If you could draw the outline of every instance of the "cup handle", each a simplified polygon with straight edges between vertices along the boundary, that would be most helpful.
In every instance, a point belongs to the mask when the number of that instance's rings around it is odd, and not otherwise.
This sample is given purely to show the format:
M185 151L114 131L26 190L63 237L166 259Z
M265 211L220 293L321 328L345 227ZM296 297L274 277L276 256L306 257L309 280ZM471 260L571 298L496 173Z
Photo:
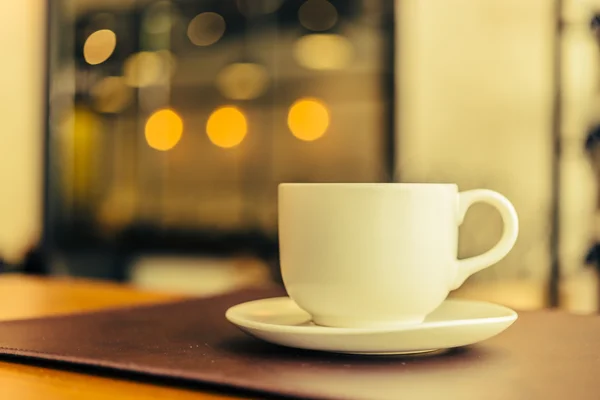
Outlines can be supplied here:
M469 276L490 266L498 262L508 254L515 244L518 234L519 226L517 213L513 205L506 197L492 190L480 189L476 189L459 193L458 225L462 225L466 213L472 204L479 202L487 203L493 206L500 212L504 227L502 237L496 245L485 253L466 259L458 260L457 274L452 284L451 291L459 288Z

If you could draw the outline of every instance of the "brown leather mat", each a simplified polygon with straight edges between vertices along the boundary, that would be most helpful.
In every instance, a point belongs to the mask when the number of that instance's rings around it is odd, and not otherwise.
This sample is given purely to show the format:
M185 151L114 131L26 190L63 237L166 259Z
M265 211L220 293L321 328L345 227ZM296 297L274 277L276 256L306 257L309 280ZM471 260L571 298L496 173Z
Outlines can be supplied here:
M367 357L338 355L289 349L263 343L245 335L224 319L224 312L228 307L247 300L273 296L281 293L255 290L204 299L197 299L174 303L65 316L0 323L0 353L42 360L105 368L114 372L125 371L156 377L195 382L245 390L249 395L260 397L260 393L305 398L348 399L445 399L527 400L536 399L600 399L600 318L576 316L550 311L521 313L519 320L506 332L486 342L467 348L440 355L423 357Z

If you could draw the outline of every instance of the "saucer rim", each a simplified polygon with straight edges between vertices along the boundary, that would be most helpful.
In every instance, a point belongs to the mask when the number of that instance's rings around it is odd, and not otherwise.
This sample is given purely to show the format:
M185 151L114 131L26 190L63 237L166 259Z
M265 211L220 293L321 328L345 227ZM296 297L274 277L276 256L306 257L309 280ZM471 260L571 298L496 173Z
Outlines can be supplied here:
M333 327L313 325L311 326L304 326L282 325L270 323L254 321L246 318L240 318L235 316L236 309L250 306L255 303L264 302L268 300L283 300L295 303L289 296L278 296L248 301L231 306L225 313L226 320L240 328L269 332L274 332L295 334L320 335L355 334L359 335L366 334L376 334L389 333L403 331L413 331L449 327L468 326L486 324L503 324L507 323L511 326L518 318L518 313L514 310L504 305L486 301L463 299L446 299L443 303L451 302L454 303L479 304L493 307L500 309L507 314L503 316L493 317L486 317L467 319L460 319L448 321L429 322L425 321L419 324L403 326L387 327L367 327L363 328Z

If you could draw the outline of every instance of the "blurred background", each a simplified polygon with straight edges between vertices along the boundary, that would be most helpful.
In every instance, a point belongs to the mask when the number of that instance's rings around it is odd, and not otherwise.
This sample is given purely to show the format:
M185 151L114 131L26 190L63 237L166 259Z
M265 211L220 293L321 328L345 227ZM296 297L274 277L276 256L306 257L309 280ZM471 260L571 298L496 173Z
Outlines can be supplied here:
M395 0L24 0L0 4L0 43L4 53L0 64L2 140L0 148L0 256L5 271L111 280L153 289L193 293L214 293L242 286L279 282L276 202L279 182L456 182L461 189L490 188L509 196L520 214L521 232L516 247L504 261L474 276L455 294L497 301L520 309L556 306L585 314L599 310L598 268L600 151L600 114L599 1L595 0ZM460 229L460 258L482 253L500 238L502 223L493 208L474 206Z

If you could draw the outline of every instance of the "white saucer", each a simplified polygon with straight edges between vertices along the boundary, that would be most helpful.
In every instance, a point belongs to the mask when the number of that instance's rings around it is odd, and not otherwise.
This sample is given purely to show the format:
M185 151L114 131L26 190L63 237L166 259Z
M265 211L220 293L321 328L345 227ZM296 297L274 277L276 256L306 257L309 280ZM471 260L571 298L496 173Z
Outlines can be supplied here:
M448 299L425 319L422 324L398 328L379 328L375 329L361 328L333 328L314 325L309 314L302 310L288 296L251 301L231 307L226 313L226 318L249 335L282 346L330 352L371 355L411 354L447 349L469 345L491 338L508 328L517 318L516 312L504 306L478 301Z

